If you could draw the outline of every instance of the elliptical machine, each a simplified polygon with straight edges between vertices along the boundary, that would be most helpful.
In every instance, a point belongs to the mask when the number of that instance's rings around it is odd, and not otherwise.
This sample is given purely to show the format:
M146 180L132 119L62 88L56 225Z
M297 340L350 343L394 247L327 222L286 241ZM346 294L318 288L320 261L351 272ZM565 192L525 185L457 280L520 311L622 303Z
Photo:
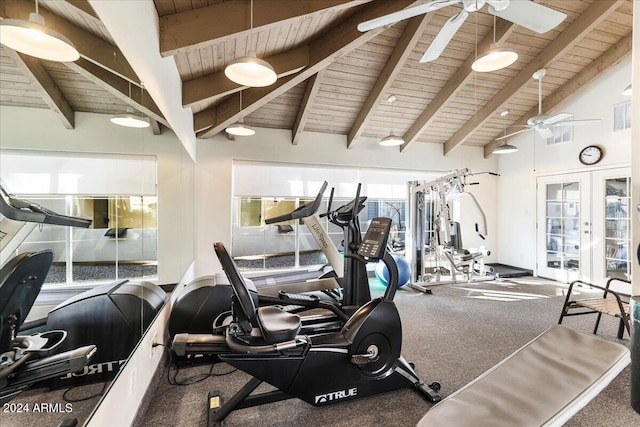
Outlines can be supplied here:
M371 299L366 266L350 257L356 252L362 239L358 215L363 208L367 198L360 195L361 185L358 184L355 198L348 203L333 210L331 209L334 193L333 188L329 197L327 213L317 214L322 202L323 195L329 183L325 181L314 199L290 212L276 217L267 218L264 223L269 224L293 220L303 221L333 267L333 271L324 274L316 280L265 287L258 287L259 301L255 305L285 305L297 312L317 308L321 308L331 311L333 315L327 316L323 314L303 317L303 333L314 333L340 329L352 313ZM230 309L230 299L233 293L229 284L206 276L188 284L174 302L168 326L171 340L180 333L201 334L210 332L212 322ZM345 255L343 259L319 220L324 217L343 229L343 242Z
M390 280L384 295L365 304L352 315L340 331L312 336L298 335L300 328L300 317L273 306L256 307L256 292L248 287L222 243L215 243L215 251L233 288L232 309L232 320L222 335L177 335L172 345L179 355L198 353L216 353L219 358L253 376L228 402L220 406L221 397L210 393L208 426L218 425L234 410L296 397L315 406L322 406L362 397L404 388L414 388L433 404L440 400L438 383L425 384L410 365L401 355L402 333L401 321L393 299L397 288L398 276L397 265L386 249L391 223L389 218L374 218L363 240L355 252L346 256L361 263L383 261L390 272ZM267 393L250 394L264 381L278 389Z

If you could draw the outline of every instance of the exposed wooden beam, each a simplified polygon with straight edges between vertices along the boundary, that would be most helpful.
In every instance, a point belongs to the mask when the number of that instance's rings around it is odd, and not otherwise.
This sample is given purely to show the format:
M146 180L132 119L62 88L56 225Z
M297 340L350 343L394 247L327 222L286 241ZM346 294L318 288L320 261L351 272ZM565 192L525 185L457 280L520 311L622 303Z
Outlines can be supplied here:
M347 148L351 148L353 144L360 136L373 115L376 108L380 103L386 92L389 88L423 33L426 27L435 14L428 13L421 16L415 17L409 20L403 33L386 63L381 73L364 103L348 133L347 138Z
M307 79L328 66L336 59L360 46L385 30L385 28L381 28L362 33L357 30L357 24L361 22L408 6L417 2L409 0L398 0L391 2L384 0L378 0L369 4L359 7L357 13L353 14L312 42L309 47L310 65L298 73L281 79L271 86L264 88L252 88L243 92L243 111L239 110L239 98L234 94L217 106L198 113L208 118L210 128L198 134L198 137L208 138L220 132L240 117L249 114ZM198 121L195 116L194 124Z
M578 74L544 99L543 104L547 113L561 103L570 98L596 79L613 66L617 64L624 58L632 52L632 33L630 33L597 58ZM526 125L529 118L538 115L538 107L537 105L519 118L512 126ZM504 141L493 141L484 147L484 158L492 157L494 148L504 143Z
M225 76L223 71L221 71L198 78L183 82L182 89L182 101L184 107L190 107L202 101L213 102L223 97L239 91L246 88L231 81ZM298 72L309 64L309 46L304 46L269 57L265 58L274 68L279 78Z
M161 135L162 133L162 125L157 121L151 118L149 118L150 127L151 127L153 135Z
M292 131L292 144L297 145L299 141L299 138L303 131L315 98L319 90L320 83L324 75L324 70L321 71L309 78L305 90Z
M84 58L124 78L136 83L140 81L120 50L97 36L40 7L39 12L45 19L47 27L59 32L70 39ZM0 0L0 10L3 18L11 18L28 20L30 12L34 12L34 2L29 0Z
M106 90L114 96L146 115L164 125L170 127L168 123L147 91L112 73L82 58L77 61L64 64L74 71Z
M43 67L39 60L33 57L16 52L11 49L6 49L6 51L13 59L18 67L27 75L37 88L40 95L49 108L57 114L66 129L74 129L74 111L47 71Z
M250 21L250 0L234 0L218 3L204 7L164 16L159 18L160 53L163 57L171 56L194 49L199 49L219 43L229 37L236 37L251 30ZM283 24L288 20L318 12L331 10L336 11L356 6L372 0L317 0L311 1L289 0L270 0L268 1L255 1L253 7L253 31L258 32Z
M452 98L454 98L457 92L473 78L473 71L471 67L475 59L475 53L472 53L447 82L436 96L429 104L407 131L403 137L405 142L400 147L400 152L404 151L419 138L423 131L424 132ZM512 34L517 25L505 20L499 19L496 24L496 43L504 43L508 37ZM488 50L493 42L493 32L491 31L478 45L477 52L483 52Z
M472 135L474 131L484 124L493 113L527 84L536 70L543 68L553 61L560 57L603 21L622 4L627 0L599 0L594 2L579 16L556 38L551 42L505 86L475 114L473 118L463 125L444 145L444 155L448 154L461 145Z
M87 0L65 0L67 3L80 11L96 19L101 20L97 14L93 8Z

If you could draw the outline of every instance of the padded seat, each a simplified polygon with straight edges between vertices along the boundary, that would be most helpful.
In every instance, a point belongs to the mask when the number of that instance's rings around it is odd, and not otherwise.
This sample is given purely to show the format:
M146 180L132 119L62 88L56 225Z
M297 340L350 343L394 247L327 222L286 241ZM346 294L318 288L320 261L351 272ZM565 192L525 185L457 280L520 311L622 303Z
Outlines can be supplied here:
M296 337L300 330L301 324L300 318L298 315L286 312L274 306L266 306L258 308L257 315L259 326L265 341L271 344L292 340Z
M630 362L630 351L624 346L582 333L560 325L555 325L470 383L437 404L419 421L418 427L439 427L462 426L485 427L541 426L561 426L611 382Z

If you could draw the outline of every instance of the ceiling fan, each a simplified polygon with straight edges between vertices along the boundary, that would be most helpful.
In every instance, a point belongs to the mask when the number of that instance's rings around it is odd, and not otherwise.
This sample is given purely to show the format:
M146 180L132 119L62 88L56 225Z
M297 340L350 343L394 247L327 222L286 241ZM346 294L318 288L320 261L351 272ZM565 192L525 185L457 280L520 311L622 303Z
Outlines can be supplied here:
M569 113L560 113L553 115L547 115L542 113L542 80L546 73L546 69L540 69L533 74L533 78L538 81L538 115L530 118L527 121L527 125L524 125L525 129L520 130L496 138L496 142L533 129L542 137L546 139L551 138L555 136L549 126L563 124L561 123L581 124L599 121L601 119L591 119L573 120L573 114Z
M439 57L455 34L465 21L471 12L479 11L487 2L489 6L489 13L541 34L550 30L559 24L566 18L566 14L528 0L436 0L408 8L360 23L357 27L359 31L364 32L373 29L393 24L399 21L443 8L452 5L462 5L464 9L451 17L444 25L420 60L421 63L433 61Z

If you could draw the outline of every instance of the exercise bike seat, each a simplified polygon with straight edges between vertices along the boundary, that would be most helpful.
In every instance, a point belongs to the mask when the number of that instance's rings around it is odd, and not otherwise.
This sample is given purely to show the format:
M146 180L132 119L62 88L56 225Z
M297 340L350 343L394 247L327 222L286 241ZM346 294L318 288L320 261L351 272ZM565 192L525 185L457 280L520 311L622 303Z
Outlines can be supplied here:
M259 307L257 311L257 316L259 327L264 339L267 343L272 344L293 340L299 333L301 326L300 316L286 312L277 307L271 306Z

